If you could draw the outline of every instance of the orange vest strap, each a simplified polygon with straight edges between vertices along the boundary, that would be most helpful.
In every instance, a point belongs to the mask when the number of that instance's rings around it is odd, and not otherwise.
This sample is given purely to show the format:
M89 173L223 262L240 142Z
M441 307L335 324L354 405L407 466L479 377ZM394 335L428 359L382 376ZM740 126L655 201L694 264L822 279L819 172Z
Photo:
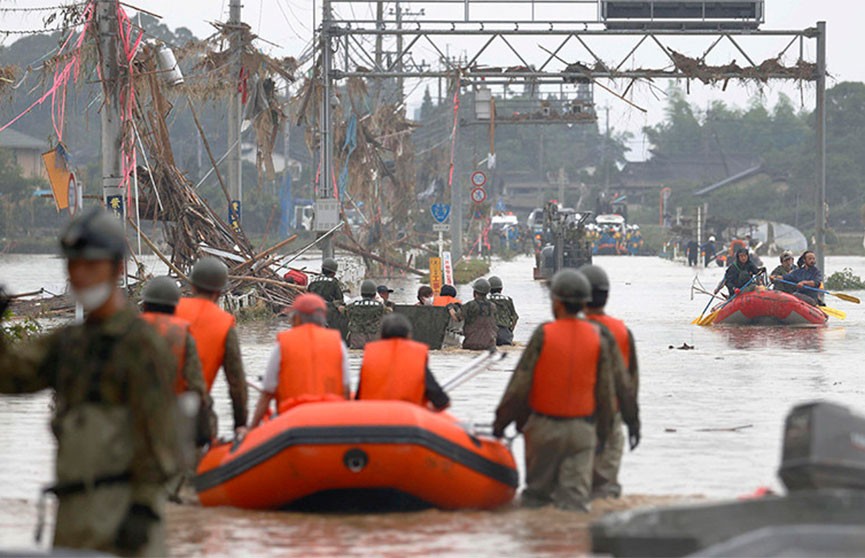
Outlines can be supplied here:
M395 338L376 341L366 345L361 369L359 399L370 400L400 400L422 405L426 404L425 393L425 377L428 355L428 348L425 344L406 339Z

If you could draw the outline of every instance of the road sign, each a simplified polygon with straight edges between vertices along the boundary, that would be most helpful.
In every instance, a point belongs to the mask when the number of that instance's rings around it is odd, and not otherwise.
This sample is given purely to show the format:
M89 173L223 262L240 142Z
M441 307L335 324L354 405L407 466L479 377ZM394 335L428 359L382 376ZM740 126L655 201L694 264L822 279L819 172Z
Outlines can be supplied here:
M481 171L476 171L471 174L471 180L472 184L476 187L481 187L485 185L487 180L485 173Z
M450 224L449 224L438 223L433 225L433 231L436 232L449 232L450 230Z
M481 187L475 187L471 192L471 198L476 204L480 204L484 202L487 198L487 194L485 189Z
M430 257L429 260L430 282L430 287L432 288L434 295L439 293L443 284L442 263L441 258L435 257Z
M437 223L444 223L448 219L450 214L451 208L450 204L436 203L431 205L431 212L433 217Z
M448 250L442 253L442 266L444 278L443 279L445 284L454 285L452 262L451 258L451 254Z

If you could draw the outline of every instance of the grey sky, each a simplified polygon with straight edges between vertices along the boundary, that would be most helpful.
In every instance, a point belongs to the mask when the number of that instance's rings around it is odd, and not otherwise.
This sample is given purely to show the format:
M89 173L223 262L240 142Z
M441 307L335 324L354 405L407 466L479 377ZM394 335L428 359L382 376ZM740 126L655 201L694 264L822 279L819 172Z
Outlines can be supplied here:
M828 28L828 64L832 79L830 83L849 80L865 81L865 66L860 57L865 43L860 23L865 10L865 4L855 0L767 0L765 29L801 29L812 25L819 20L826 20ZM244 20L262 37L283 47L261 46L277 55L298 55L310 38L313 25L313 0L244 0ZM208 22L227 18L228 0L130 0L129 3L161 15L164 22L172 28L186 26L201 38L213 32ZM635 89L632 98L635 103L646 108L648 113L644 114L601 92L596 92L596 100L599 107L609 104L611 111L611 122L614 128L629 130L637 136L632 144L631 158L640 159L646 156L645 145L638 133L642 126L655 123L663 117L663 99L658 100L647 85ZM806 84L803 95L797 85L774 82L763 87L731 85L726 92L694 84L691 88L691 98L698 106L704 107L713 99L721 99L730 104L744 105L754 94L764 94L772 104L781 92L791 97L797 105L803 100L806 108L813 105L813 89ZM26 29L40 27L40 17L0 12L0 29ZM0 6L30 7L56 5L58 0L0 0ZM627 52L630 45L622 44L597 53L609 62ZM502 49L482 60L487 63L511 64L514 60ZM406 89L413 92L409 99L410 106L419 104L424 87L408 81ZM370 18L370 4L359 3L354 7L357 17ZM755 58L758 63L771 55L773 45L765 50L755 47ZM737 54L730 51L719 51L718 59L709 61L724 64ZM638 62L664 65L664 61L648 53ZM531 52L536 57L542 55L536 44L525 44L517 47ZM681 44L682 50L704 48L703 43ZM471 48L470 44L453 44L450 52L458 52L464 48ZM574 49L572 58L581 59L581 54ZM612 86L620 91L626 86L619 83ZM347 15L353 13L343 6L342 12ZM427 49L430 61L434 58L432 50ZM409 9L419 3L406 3ZM666 88L666 84L658 83L659 87ZM418 56L425 57L424 50Z

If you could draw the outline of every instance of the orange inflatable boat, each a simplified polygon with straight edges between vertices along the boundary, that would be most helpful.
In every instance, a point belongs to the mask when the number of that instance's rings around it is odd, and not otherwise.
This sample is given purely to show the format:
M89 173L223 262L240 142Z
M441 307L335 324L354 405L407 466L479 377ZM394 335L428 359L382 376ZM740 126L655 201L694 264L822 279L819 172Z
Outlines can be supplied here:
M511 501L518 485L518 474L511 451L498 440L469 433L448 413L434 413L414 404L398 401L338 401L301 404L253 429L240 444L227 443L213 447L202 459L193 482L203 506L232 506L250 509L292 509L346 511L391 511L434 507L444 509L493 509Z

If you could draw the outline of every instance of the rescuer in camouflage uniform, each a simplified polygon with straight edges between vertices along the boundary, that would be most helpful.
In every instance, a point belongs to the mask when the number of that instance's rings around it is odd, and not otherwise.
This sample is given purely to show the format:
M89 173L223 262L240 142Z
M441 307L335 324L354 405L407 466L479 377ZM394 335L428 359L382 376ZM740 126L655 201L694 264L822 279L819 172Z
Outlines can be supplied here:
M166 556L163 521L167 481L180 470L176 406L170 376L177 368L166 344L126 301L123 293L115 287L123 274L126 242L122 224L107 212L98 208L80 214L67 227L61 238L61 248L68 261L68 271L72 294L86 311L85 323L64 326L40 338L11 346L0 339L0 392L22 394L53 388L57 400L51 427L57 441L56 474L57 484L49 489L59 500L53 546L91 550L126 556Z
M513 344L513 333L519 318L512 299L507 296L502 294L503 286L502 280L496 276L489 277L489 282L491 289L489 300L495 304L496 308L496 321L498 327L496 341L497 346Z
M202 367L194 339L188 329L186 332L185 347L182 369L179 370L180 378L174 379L174 386L179 385L181 379L186 391L194 393L199 398L199 416L196 426L196 446L202 447L211 441L217 434L217 419L213 409L213 403L208 391L202 372ZM162 314L172 316L181 297L181 293L174 278L166 276L154 278L147 282L142 291L142 313L145 318L147 313Z
M361 300L351 303L346 310L349 322L349 348L354 349L363 349L367 342L378 339L382 320L386 312L384 305L375 299L376 293L376 284L369 280L364 280L361 285Z
M310 282L307 288L308 292L317 294L323 298L328 304L340 309L344 306L344 295L339 282L335 276L338 270L338 263L332 258L327 258L323 260L321 274Z
M486 350L495 349L498 326L496 322L497 318L496 306L486 297L490 292L490 282L482 278L473 283L474 299L462 306L462 314L464 321L463 331L464 337L462 349L477 350Z
M619 371L624 372L633 388L636 401L639 390L639 369L635 342L632 332L621 321L606 314L605 309L610 289L610 282L606 273L601 267L589 264L578 269L589 281L592 287L591 300L587 302L585 310L586 319L602 324L607 328L616 340L619 351L622 356L624 365ZM622 430L622 417L617 407L612 430L603 449L595 458L593 477L593 497L599 498L608 497L617 498L621 496L622 488L618 479L625 443L625 439ZM629 445L632 452L638 446L640 439L639 423L632 423L628 428Z
M613 426L617 396L625 423L640 426L635 394L626 374L616 371L624 366L613 335L605 328L593 324L599 348L594 386L594 414L581 417L561 417L542 414L533 409L530 401L534 388L536 370L545 347L545 328L551 323L538 325L521 357L497 408L493 428L495 437L502 437L511 421L525 437L526 487L522 495L522 504L527 507L537 507L552 504L559 508L583 511L589 511L593 461L596 445L604 446ZM556 322L563 320L581 320L578 315L584 303L589 300L591 288L587 279L575 269L564 269L554 276L551 283L551 295ZM581 344L590 340L577 339L572 348L577 356L590 347ZM558 390L565 401L578 395L566 390Z

